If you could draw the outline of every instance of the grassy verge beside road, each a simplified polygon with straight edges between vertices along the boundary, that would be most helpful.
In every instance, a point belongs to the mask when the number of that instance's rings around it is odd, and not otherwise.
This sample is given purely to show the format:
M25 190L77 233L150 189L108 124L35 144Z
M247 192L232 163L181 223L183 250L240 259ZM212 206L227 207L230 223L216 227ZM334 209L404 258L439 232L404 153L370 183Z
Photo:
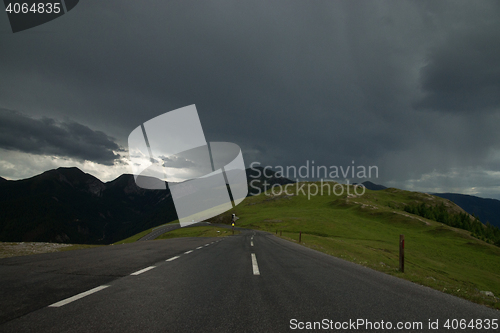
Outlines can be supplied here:
M200 226L196 227L189 227L177 229L160 235L157 239L166 239L182 237L221 237L228 236L232 235L232 230L227 228L223 228L211 226ZM238 231L233 232L235 235L241 233Z
M124 244L128 243L132 243L138 240L143 237L152 232L152 230L169 224L172 223L178 223L178 220L175 220L168 223L152 228L145 230L130 237L119 241L112 244L115 245Z

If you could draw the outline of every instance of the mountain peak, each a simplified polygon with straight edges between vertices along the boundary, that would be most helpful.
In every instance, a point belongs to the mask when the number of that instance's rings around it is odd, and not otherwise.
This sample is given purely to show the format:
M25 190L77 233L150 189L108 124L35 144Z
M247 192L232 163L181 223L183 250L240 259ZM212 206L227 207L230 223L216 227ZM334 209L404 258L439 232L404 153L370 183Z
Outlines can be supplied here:
M39 175L34 177L42 176L49 177L53 177L59 175L67 176L72 177L81 177L88 174L84 173L83 171L76 167L58 167L60 168L48 170Z
M376 184L370 181L366 181L362 183L365 187L366 188L370 190L383 190L388 188L382 185Z
M64 170L83 173L85 173L77 167L59 167L55 170L66 171Z
M110 189L115 188L119 188L121 189L126 188L131 186L135 186L135 182L134 177L132 174L123 174L111 181L105 183L106 188Z
M77 188L81 190L88 191L94 194L99 196L105 188L104 183L94 176L84 172L76 167L59 167L59 168L46 171L40 175L30 178L42 182L49 181L53 181L66 184L74 188Z

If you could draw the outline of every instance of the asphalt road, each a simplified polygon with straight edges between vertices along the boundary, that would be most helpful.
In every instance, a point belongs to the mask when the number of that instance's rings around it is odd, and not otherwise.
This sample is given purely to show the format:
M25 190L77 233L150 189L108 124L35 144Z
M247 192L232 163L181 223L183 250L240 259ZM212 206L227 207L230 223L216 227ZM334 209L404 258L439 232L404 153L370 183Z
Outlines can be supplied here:
M263 332L286 332L302 323L327 320L329 325L341 324L348 328L330 331L379 332L384 331L427 332L429 320L438 321L439 329L432 332L498 332L499 330L463 330L443 329L446 319L495 319L500 322L500 312L335 258L261 232L245 231L239 235L223 238L199 238L159 240L85 250L12 258L0 259L0 304L1 316L0 332ZM422 328L396 330L366 329L366 324L355 327L351 324L358 320L372 321L372 327L390 322L394 328L401 322L407 325L422 322ZM94 292L76 300L68 298L89 290Z

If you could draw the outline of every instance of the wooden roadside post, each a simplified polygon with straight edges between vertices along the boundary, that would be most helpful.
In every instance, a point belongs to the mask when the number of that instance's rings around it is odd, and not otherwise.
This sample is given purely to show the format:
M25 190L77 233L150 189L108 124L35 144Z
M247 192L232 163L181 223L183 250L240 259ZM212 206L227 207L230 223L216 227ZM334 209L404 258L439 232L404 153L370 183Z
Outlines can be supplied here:
M404 244L405 240L404 239L404 235L401 234L400 236L399 243L399 270L404 273Z
M301 243L301 231L299 234L299 243Z
M282 236L282 230L280 230L280 236Z

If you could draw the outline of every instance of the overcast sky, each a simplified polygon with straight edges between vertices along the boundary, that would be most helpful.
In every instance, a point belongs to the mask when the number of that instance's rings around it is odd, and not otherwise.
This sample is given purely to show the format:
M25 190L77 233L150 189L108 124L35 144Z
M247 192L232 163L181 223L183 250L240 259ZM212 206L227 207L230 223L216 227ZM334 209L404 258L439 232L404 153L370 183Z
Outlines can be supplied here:
M253 162L274 166L300 166L311 160L317 165L346 167L351 165L378 166L379 176L370 181L404 189L433 192L456 192L500 199L500 1L308 1L304 0L194 1L165 1L83 0L68 14L40 26L13 35L6 14L0 16L0 176L9 179L26 178L59 166L75 166L105 181L131 171L127 163L127 138L131 131L142 123L165 112L196 103L207 141L228 141L240 145L247 167Z

